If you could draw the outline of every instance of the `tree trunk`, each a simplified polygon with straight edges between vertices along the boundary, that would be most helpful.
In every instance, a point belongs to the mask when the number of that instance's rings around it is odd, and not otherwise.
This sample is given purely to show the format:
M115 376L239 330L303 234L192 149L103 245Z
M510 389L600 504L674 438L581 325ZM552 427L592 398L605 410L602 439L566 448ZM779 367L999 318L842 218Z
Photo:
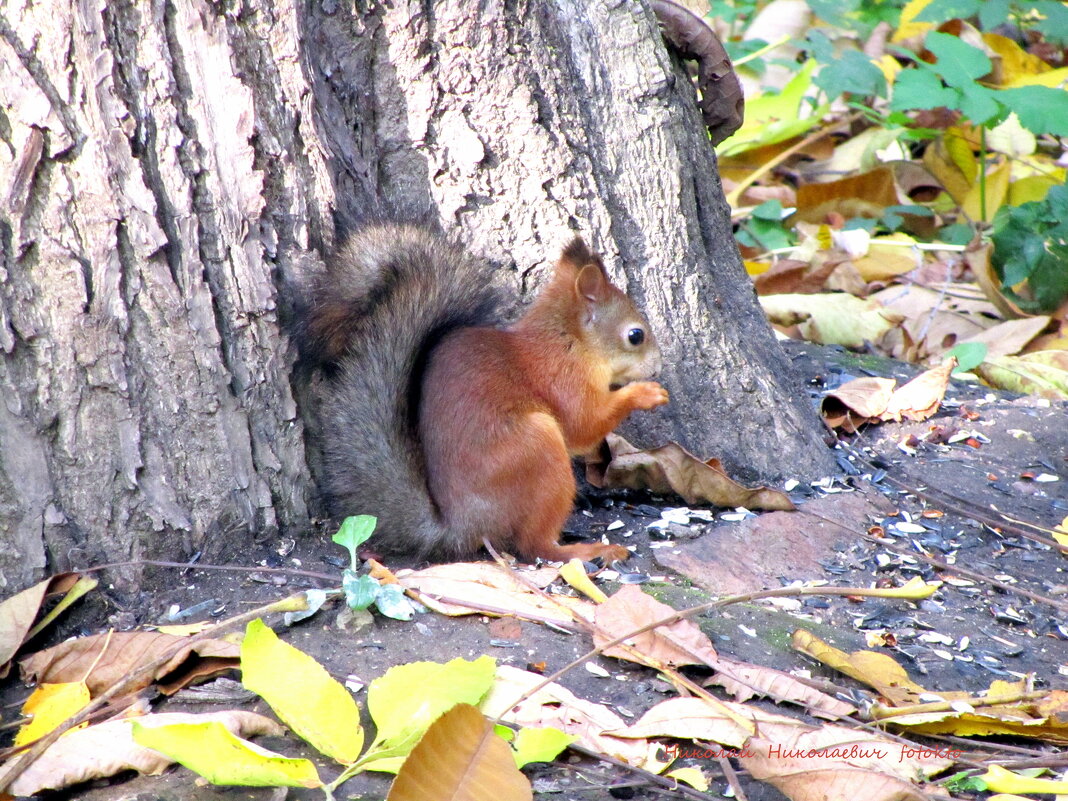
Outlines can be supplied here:
M526 296L572 232L585 234L648 315L663 347L672 402L628 434L645 445L675 439L701 456L718 456L741 478L813 477L831 469L815 419L760 311L731 237L728 213L691 84L666 51L649 8L630 0L547 0L366 3L185 0L100 0L35 4L6 0L0 12L0 190L4 191L0 243L0 583L21 587L47 569L150 556L177 558L304 526L315 503L301 412L290 383L292 354L278 315L347 227L369 219L433 220L512 274Z

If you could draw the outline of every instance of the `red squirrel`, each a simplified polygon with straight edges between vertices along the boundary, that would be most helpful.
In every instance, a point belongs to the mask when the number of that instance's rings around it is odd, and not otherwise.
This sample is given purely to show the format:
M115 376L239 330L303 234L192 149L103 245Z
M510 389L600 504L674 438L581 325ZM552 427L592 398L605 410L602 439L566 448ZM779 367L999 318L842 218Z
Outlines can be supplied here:
M485 540L528 559L626 559L630 552L621 545L557 543L577 492L570 457L591 452L632 410L650 410L669 401L666 389L648 379L660 371L661 354L647 323L628 297L610 282L601 259L577 237L563 250L552 276L523 315L508 327L497 327L498 305L489 268L446 240L415 226L383 225L364 228L344 243L313 293L302 320L304 359L323 366L328 377L322 395L321 414L324 487L332 514L373 514L379 519L372 545L382 549L449 558L472 554Z

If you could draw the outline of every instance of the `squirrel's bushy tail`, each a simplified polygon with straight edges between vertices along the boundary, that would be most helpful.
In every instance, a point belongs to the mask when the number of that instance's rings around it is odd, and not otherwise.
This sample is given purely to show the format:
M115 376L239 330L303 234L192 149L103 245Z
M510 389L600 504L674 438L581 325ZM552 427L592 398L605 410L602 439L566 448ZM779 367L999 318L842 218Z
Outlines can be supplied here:
M337 516L372 514L379 519L373 544L381 548L421 555L449 555L462 544L444 528L427 488L425 469L416 434L421 379L429 352L442 333L457 327L492 323L497 306L489 268L443 238L414 226L384 225L365 228L349 238L330 263L328 271L308 299L301 326L302 362L322 366L329 377L321 407L322 445L325 490L331 512Z

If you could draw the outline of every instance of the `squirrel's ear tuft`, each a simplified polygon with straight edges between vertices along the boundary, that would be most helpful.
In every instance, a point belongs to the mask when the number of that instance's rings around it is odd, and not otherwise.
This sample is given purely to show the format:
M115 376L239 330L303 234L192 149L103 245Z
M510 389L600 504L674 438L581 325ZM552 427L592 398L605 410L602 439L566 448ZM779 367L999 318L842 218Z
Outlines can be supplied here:
M607 276L603 262L600 256L589 248L581 237L577 236L563 250L560 260L561 265L569 266L576 272L587 266L592 265L598 269L606 278Z
M579 269L594 260L596 256L589 248L581 236L576 236L564 249L561 255L561 260L569 262Z

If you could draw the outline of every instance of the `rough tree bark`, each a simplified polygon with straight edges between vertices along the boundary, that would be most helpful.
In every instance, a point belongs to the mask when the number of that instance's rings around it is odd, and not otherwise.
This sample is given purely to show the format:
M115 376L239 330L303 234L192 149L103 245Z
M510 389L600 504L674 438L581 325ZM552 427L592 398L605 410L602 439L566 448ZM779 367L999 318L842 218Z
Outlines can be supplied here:
M148 556L178 557L302 527L315 503L304 424L291 378L292 352L279 320L294 287L316 270L344 227L372 218L434 220L511 273L525 295L572 231L586 235L646 311L662 343L673 404L644 420L635 438L649 445L674 438L698 454L719 456L743 479L820 475L830 469L816 422L754 300L731 237L728 214L691 85L665 49L650 10L638 0L452 0L448 2L295 2L291 0L87 0L51 3L5 0L0 9L0 396L0 585L21 586L48 569ZM137 573L118 575L130 587Z

